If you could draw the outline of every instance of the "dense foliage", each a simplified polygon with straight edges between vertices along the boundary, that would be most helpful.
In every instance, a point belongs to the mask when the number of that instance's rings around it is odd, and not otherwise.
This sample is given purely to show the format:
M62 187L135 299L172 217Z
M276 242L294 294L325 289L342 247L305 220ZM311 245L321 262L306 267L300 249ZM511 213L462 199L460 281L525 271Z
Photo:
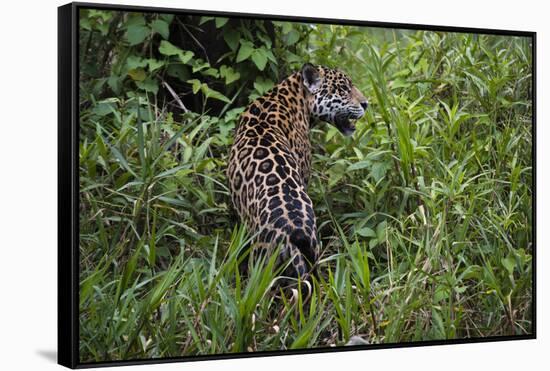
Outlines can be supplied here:
M522 334L532 332L532 157L531 40L516 37L303 24L259 20L112 12L89 10L80 13L80 350L82 362L317 347ZM273 259L255 263L246 278L237 269L248 237L231 207L225 172L234 127L244 107L306 61L343 69L371 103L353 138L344 137L327 123L313 128L314 172L308 191L314 203L322 246L321 274L313 283L313 293L306 304L301 291L289 292L278 289Z

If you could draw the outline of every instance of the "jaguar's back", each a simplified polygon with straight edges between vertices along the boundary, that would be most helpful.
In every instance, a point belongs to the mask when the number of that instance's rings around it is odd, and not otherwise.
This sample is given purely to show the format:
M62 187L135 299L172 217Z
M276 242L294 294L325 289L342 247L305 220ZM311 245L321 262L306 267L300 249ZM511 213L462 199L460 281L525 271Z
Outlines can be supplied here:
M363 115L367 105L366 99L352 84L350 79L340 71L306 64L300 71L293 74L249 105L241 117L230 155L227 173L232 201L241 219L257 236L257 248L270 250L281 243L280 261L293 258L287 275L306 277L319 258L319 250L313 205L306 191L311 169L311 147L309 139L310 120L317 119L334 123L345 135L351 135L355 129L350 120L358 119Z

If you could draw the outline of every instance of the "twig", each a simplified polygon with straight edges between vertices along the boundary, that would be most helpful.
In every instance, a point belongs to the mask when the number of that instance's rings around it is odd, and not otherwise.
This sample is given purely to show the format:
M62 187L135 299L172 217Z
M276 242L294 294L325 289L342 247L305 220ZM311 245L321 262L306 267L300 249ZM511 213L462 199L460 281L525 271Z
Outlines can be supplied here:
M163 79L162 83L167 90L169 91L172 96L176 101L181 109L186 113L190 111L185 107L183 103L179 97L169 84L165 81Z
M93 29L89 31L88 36L85 47L84 48L83 56L82 60L85 61L88 55L88 52L90 48L92 38L94 31Z
M101 71L105 71L107 64L108 63L114 47L114 41L109 39L115 31L122 17L123 13L119 12L114 18L111 22L106 36L104 37L107 41L106 45L109 47L105 51L101 65Z
M182 27L190 36L193 40L199 47L203 51L206 61L210 64L209 58L208 57L208 53L207 53L205 48L204 47L189 30L185 24L178 18L176 18L179 23Z

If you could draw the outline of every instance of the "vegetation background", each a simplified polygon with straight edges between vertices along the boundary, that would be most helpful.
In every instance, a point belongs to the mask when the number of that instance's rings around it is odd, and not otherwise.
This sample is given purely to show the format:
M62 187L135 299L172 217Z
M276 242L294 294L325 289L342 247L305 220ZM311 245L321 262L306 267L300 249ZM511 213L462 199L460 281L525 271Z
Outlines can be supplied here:
M525 334L532 333L532 56L529 38L236 19L87 10L80 13L80 358L84 362L320 347ZM239 255L249 237L231 208L224 172L234 127L247 104L306 62L343 69L371 102L352 139L343 137L327 123L313 129L314 171L308 192L314 203L322 246L321 274L313 283L314 291L306 306L300 291L291 295L276 289L277 274L271 260L254 264L248 277L239 276Z

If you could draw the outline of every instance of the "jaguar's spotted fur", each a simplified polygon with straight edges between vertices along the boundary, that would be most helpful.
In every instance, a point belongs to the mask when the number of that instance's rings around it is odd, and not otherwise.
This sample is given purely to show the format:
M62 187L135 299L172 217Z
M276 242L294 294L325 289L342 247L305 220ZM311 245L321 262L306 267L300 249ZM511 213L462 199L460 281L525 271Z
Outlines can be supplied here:
M289 275L306 277L318 259L319 251L315 217L311 200L306 192L311 169L311 147L309 139L310 124L314 119L333 123L344 135L351 135L355 129L351 121L362 117L367 106L367 100L353 85L350 79L343 73L334 69L306 64L300 71L293 74L262 96L251 103L241 117L231 150L227 173L233 203L241 219L254 232L258 232L257 247L270 249L278 244L282 246L280 258L284 261L291 258Z

